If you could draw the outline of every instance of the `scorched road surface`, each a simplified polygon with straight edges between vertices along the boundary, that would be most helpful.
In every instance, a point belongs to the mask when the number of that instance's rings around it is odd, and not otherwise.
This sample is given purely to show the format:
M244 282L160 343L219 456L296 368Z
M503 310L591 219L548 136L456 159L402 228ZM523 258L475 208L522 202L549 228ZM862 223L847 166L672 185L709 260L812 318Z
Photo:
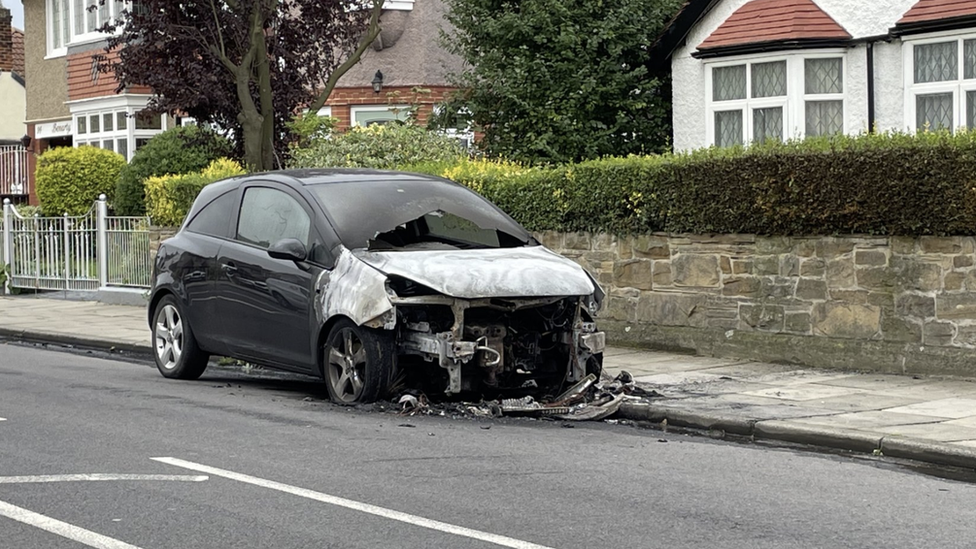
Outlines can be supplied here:
M213 369L197 382L167 381L149 366L0 343L0 453L0 548L9 549L97 547L122 549L203 548L610 548L971 547L976 513L976 487L865 460L751 446L605 424L585 424L569 430L559 422L521 420L489 421L414 418L336 407L323 401L323 386L305 378L257 372L250 376L228 369Z

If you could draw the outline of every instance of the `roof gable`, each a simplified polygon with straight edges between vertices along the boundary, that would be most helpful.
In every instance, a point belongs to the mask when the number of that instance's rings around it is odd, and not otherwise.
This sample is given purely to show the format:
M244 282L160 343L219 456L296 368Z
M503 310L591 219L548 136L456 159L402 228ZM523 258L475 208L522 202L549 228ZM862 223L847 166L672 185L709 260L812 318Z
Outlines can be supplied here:
M848 40L852 38L846 30L811 0L752 0L737 10L727 19L699 46L700 50L738 46L749 44L775 42L786 42L812 40ZM965 0L970 3L976 0Z
M900 25L919 23L976 15L976 0L920 0L896 23Z

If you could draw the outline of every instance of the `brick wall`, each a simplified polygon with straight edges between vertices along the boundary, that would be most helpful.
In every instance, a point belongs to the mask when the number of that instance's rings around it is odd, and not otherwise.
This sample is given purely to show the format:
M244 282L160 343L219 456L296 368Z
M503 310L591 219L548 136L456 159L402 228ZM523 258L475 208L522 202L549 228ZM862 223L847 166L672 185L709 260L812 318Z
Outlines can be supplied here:
M375 93L371 87L356 87L352 88L335 88L325 104L331 107L333 117L338 119L338 125L340 129L345 129L351 126L351 111L350 107L368 105L409 105L416 104L420 105L418 112L418 120L420 124L425 124L433 109L433 105L441 102L455 89L448 87L424 87L432 92L428 94L417 94L412 91L412 87L384 87L380 93Z
M10 9L0 6L0 71L9 72L13 70L14 64L13 37L11 24L12 18Z
M829 367L904 373L973 375L976 370L976 239L970 237L871 238L867 237L807 238L763 237L748 235L644 235L622 238L607 235L544 233L537 236L549 247L576 260L593 273L609 295L599 318L615 342L712 355Z

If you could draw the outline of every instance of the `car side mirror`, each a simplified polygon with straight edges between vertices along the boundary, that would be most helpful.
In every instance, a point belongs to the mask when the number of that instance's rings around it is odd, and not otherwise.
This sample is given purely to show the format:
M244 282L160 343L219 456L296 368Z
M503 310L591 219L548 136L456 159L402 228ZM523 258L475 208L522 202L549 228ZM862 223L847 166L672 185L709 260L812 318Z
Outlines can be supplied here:
M271 245L267 251L269 256L275 259L288 260L296 262L300 262L305 260L307 256L307 251L305 245L297 239L291 238L285 238Z

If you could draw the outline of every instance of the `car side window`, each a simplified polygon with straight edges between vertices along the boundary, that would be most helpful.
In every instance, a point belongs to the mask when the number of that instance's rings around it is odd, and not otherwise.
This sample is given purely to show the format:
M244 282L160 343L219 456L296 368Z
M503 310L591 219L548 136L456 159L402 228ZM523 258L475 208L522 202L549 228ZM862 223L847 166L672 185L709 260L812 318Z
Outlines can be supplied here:
M283 191L265 187L250 187L245 190L236 233L237 240L266 248L284 238L295 238L307 246L311 222L310 217L297 200Z
M193 232L210 236L226 238L229 230L230 220L236 207L235 192L231 191L224 194L207 204L191 221L187 226L187 230Z

